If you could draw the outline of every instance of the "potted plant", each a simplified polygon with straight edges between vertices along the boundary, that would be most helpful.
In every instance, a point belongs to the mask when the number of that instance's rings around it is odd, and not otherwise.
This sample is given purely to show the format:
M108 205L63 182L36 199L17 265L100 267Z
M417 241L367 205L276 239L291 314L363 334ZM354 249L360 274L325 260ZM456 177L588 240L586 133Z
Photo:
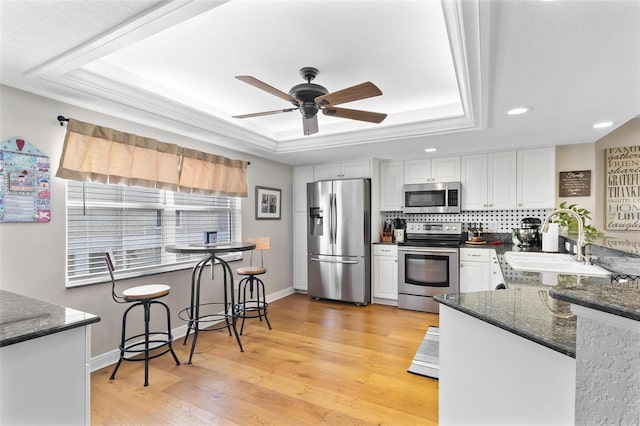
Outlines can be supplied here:
M559 206L560 209L567 209L573 211L582 218L584 231L586 242L591 242L603 236L604 234L591 225L587 224L587 220L591 221L590 213L588 210L579 207L575 204L567 205L567 202L562 202ZM578 220L572 215L563 212L555 214L553 222L558 224L561 229L566 229L569 236L578 236Z

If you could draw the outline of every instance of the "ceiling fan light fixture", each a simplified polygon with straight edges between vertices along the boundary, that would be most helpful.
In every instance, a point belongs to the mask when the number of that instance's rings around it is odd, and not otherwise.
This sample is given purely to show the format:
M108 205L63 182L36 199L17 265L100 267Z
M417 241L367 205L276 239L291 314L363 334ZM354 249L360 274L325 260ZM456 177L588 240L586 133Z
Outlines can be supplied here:
M330 93L325 87L311 82L318 75L318 69L311 67L305 67L300 70L300 74L307 82L293 86L288 93L286 93L254 77L246 75L235 76L237 79L291 103L295 108L266 111L232 116L240 119L275 114L292 111L298 109L302 115L303 123L303 134L308 135L318 132L317 112L322 109L325 115L354 120L376 123L382 122L387 115L382 113L344 108L335 108L336 105L382 95L381 90L371 82L366 82Z

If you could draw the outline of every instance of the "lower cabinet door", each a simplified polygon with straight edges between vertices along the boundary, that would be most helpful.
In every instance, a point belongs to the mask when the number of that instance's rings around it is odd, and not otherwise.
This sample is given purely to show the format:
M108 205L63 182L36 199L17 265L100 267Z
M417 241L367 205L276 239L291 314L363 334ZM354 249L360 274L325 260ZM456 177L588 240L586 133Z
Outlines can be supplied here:
M395 300L398 298L398 285L397 287L398 272L397 257L387 256L374 256L373 290L374 297Z
M476 262L460 261L460 292L462 293L466 292L483 291L490 290L490 264L483 262Z

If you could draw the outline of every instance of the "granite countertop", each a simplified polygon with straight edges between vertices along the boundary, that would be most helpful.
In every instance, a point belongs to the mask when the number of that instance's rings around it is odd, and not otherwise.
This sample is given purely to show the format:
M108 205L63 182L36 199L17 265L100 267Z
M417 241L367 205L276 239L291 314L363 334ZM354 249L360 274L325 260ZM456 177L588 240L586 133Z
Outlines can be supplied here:
M570 304L574 303L631 319L640 320L640 291L638 281L626 282L616 282L607 277L582 277L573 275L516 271L505 261L504 254L508 251L520 251L521 249L508 243L497 245L470 246L466 245L461 247L492 249L496 251L508 289L491 291L444 295L434 297L437 301L445 305L571 357L575 357L576 321L575 316L571 315ZM628 270L629 263L618 258L616 262L609 258L602 266L617 273L622 272L611 265L625 265ZM533 248L528 250L535 251L540 249Z
M571 315L569 303L545 297L548 289L544 286L524 285L511 285L509 289L444 295L433 297L436 301L464 313L561 353L575 358L576 326L576 317ZM548 310L540 295L539 291L543 293L549 307L555 314Z
M42 301L3 290L0 290L0 347L6 346L87 325L100 321L98 316Z
M587 307L618 316L640 321L640 283L637 281L632 281L607 284L602 284L587 282L579 282L575 286L554 288L549 289L549 294L555 299Z

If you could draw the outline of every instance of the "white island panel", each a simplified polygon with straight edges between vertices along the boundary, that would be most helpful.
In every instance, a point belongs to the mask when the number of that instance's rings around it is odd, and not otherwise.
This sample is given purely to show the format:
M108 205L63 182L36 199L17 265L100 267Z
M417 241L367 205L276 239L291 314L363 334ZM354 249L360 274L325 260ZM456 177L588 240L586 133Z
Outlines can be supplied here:
M575 386L576 364L575 359L442 304L440 308L440 336L439 425L530 425L535 424L558 425L574 425L575 413Z

